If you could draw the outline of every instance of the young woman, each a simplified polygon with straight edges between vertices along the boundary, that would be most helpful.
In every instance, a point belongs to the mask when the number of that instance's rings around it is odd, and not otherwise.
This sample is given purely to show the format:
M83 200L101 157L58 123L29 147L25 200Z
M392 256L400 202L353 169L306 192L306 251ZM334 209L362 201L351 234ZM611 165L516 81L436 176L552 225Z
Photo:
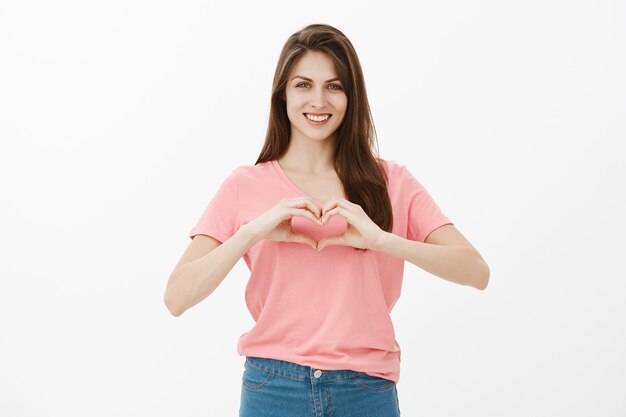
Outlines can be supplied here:
M352 44L342 32L328 25L312 24L293 34L283 47L274 76L269 123L264 145L255 164L237 167L227 176L189 234L192 240L170 277L163 300L173 315L178 316L210 295L242 256L251 272L245 294L247 306L256 323L254 327L240 337L236 351L246 357L242 378L240 416L359 416L400 416L397 386L399 380L401 352L389 314L400 295L405 260L441 278L480 289L486 288L490 271L483 258L440 209L428 192L403 164L373 156L375 133L361 67Z

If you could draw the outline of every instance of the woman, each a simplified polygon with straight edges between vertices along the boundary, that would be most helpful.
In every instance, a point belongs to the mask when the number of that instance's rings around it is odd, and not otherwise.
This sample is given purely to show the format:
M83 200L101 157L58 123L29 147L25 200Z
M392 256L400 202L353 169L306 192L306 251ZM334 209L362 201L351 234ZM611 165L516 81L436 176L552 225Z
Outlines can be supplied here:
M400 416L397 388L400 370L400 350L389 313L400 295L405 260L435 275L460 284L485 289L490 269L477 251L442 212L428 192L404 165L372 155L375 134L360 63L352 45L343 33L328 25L312 24L293 34L284 45L274 76L269 123L264 146L255 165L238 167L226 178L190 233L192 240L169 279L164 299L168 308L176 317L211 294L242 256L251 272L246 289L246 303L256 325L240 337L236 351L246 357L242 378L240 416Z

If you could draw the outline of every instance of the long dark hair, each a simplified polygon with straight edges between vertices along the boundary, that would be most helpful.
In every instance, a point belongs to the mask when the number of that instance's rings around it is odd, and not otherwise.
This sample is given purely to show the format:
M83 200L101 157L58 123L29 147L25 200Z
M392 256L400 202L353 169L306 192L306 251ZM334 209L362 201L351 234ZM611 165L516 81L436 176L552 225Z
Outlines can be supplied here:
M288 77L297 60L308 51L322 52L332 59L348 100L344 119L335 133L334 166L337 174L342 183L348 200L361 206L370 218L384 231L391 232L393 221L392 209L387 190L387 176L378 155L377 137L367 97L364 79L360 63L354 47L346 36L336 28L325 24L311 24L296 32L288 38L280 54L273 81L269 121L264 145L255 164L280 158L288 148L291 127L286 108L284 97ZM376 145L376 154L373 150Z

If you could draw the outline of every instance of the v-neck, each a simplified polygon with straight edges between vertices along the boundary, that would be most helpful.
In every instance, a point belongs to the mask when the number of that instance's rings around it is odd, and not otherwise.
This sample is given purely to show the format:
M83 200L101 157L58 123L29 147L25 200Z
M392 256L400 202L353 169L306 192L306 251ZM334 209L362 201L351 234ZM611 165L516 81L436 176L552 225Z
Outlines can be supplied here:
M312 198L314 200L323 204L326 202L312 196L311 196L299 188L286 174L279 163L278 164L277 158L271 161L278 174L289 188L290 188L299 194Z

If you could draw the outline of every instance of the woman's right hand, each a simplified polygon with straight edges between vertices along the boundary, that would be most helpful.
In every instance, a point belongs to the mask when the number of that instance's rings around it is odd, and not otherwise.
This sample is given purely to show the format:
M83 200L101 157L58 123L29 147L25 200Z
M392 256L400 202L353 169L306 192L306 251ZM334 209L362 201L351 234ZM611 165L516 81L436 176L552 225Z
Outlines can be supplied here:
M250 229L257 240L267 239L275 241L303 243L308 244L315 249L317 248L317 241L311 237L294 232L291 222L292 217L299 216L307 218L317 225L321 225L320 221L321 209L314 204L312 197L297 197L293 198L284 198L273 207L261 215L245 225Z

